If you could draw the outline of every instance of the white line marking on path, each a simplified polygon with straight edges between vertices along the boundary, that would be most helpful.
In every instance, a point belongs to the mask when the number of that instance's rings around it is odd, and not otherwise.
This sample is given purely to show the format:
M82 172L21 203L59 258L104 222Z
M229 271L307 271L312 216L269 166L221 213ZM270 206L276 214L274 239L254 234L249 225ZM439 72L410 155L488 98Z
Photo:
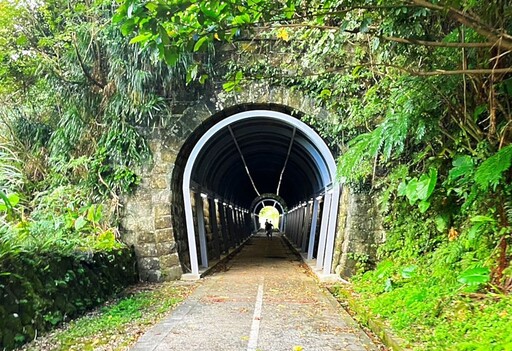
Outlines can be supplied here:
M255 307L249 340L248 344L247 351L256 351L259 333L263 300L263 293L264 289L263 278L262 279L258 286L258 290L256 300Z

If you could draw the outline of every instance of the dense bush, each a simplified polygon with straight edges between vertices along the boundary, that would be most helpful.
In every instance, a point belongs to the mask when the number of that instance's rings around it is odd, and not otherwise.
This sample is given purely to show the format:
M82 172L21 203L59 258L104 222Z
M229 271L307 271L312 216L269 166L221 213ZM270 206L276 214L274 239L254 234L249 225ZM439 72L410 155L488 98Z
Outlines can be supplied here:
M63 255L56 253L39 254L21 253L4 257L0 263L0 349L10 349L32 339L37 335L50 329L61 322L66 321L101 303L127 286L136 282L138 278L135 256L132 250L125 248L111 251L86 254Z

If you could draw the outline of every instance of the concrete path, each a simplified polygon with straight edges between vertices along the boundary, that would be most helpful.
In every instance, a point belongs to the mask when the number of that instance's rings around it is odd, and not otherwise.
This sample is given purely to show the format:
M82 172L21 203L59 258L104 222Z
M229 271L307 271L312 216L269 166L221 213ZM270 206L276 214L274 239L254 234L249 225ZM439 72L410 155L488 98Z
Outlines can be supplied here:
M132 351L162 351L167 350L200 351L299 351L320 351L341 350L352 351L377 350L377 348L333 298L315 280L288 247L278 233L271 241L263 236L253 236L239 253L216 273L203 279L193 294L170 315L144 335L132 349Z

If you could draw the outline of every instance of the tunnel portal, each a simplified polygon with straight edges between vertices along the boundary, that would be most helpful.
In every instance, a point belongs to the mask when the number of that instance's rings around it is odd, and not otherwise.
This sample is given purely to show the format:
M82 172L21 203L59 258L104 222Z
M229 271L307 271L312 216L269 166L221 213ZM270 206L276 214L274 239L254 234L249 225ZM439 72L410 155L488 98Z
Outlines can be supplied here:
M134 191L121 197L120 234L123 242L134 247L141 281L175 280L182 278L197 278L218 260L233 253L256 229L259 212L266 204L275 207L279 213L279 228L301 253L308 263L328 279L351 275L357 266L354 257L368 257L369 263L375 255L377 247L385 238L377 208L370 193L352 191L345 185L342 190L336 182L336 167L333 155L323 140L312 128L301 121L302 114L306 114L316 121L324 120L328 114L300 92L282 87L269 86L253 83L240 92L226 94L220 90L205 91L196 101L175 102L165 123L142 128L153 157L139 169L140 183Z
M309 259L317 258L317 268L323 269L326 274L330 274L340 187L335 181L336 169L334 158L326 144L314 130L290 114L269 109L252 109L220 117L212 116L207 125L197 129L205 133L196 133L185 143L184 148L188 153L181 177L190 267L190 275L199 276L200 270L209 267L209 257L227 251L230 244L239 244L253 232L257 230L256 211L267 204L275 205L281 213L281 229L292 242L306 253ZM208 223L212 235L208 238L205 228Z

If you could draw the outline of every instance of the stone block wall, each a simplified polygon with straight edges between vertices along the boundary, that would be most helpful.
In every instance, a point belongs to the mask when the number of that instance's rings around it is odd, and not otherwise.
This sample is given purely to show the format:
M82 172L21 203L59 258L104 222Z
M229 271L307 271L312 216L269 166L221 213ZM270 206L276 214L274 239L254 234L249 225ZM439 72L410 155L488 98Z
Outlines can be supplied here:
M356 192L345 186L341 193L338 217L338 227L332 268L335 273L345 277L349 277L355 273L359 266L362 268L370 268L375 264L377 247L385 240L385 233L382 227L382 220L373 196L369 193L364 191Z
M149 144L153 158L139 173L142 177L142 182L133 194L126 196L122 199L123 209L121 225L123 241L135 247L140 273L140 279L146 281L156 281L180 279L182 272L176 242L174 236L171 213L171 174L178 150L173 143L162 143L159 130L155 130L150 137Z
M134 193L123 197L121 201L123 208L121 223L121 233L124 242L134 246L139 266L141 280L156 281L180 279L182 273L190 270L185 219L181 186L186 162L195 143L211 126L231 114L257 108L288 112L293 110L323 119L328 117L327 113L300 92L284 87L274 87L267 84L254 82L239 92L225 93L220 86L210 86L202 91L194 91L190 93L190 101L182 101L169 107L168 118L157 125L140 129L148 141L153 158L146 163L138 173L142 178L141 183ZM225 209L218 208L217 221L221 251L233 244L234 224L230 221L223 229L219 212ZM213 252L212 233L209 216L205 215L209 252ZM224 216L229 217L231 212L225 211ZM209 206L205 206L205 213L209 212Z

